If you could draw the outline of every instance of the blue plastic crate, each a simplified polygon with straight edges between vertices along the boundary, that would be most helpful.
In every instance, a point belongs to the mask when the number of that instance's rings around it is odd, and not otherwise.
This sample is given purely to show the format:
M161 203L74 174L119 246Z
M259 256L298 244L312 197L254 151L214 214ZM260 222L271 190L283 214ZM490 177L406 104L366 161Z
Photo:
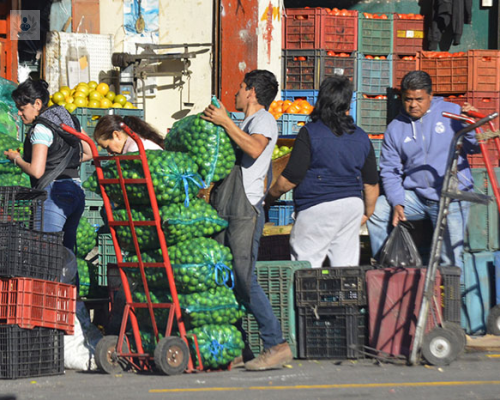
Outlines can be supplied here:
M353 119L356 124L357 122L357 114L356 116L357 110L357 101L356 92L353 92L353 96L351 101L349 114Z
M313 107L317 100L318 95L319 91L317 90L282 90L281 95L282 100L288 100L293 102L298 99L304 99L308 101Z
M309 120L309 115L301 114L284 114L277 120L278 130L278 134L281 136L286 136L297 135L299 131Z
M293 223L293 219L294 207L293 205L275 205L270 207L269 212L269 222L273 223L278 226L288 225Z
M385 95L390 87L392 89L392 72L393 64L391 55L388 56L386 60L366 59L364 54L359 54L358 57L357 91L367 94L379 95L380 94Z
M230 112L230 116L233 121L238 125L245 119L245 114L242 112Z
M293 201L293 189L284 194L277 199L280 201L285 201L289 202Z
M488 314L494 300L494 287L493 287L495 271L494 262L495 256L493 252L481 252L479 253L464 253L464 275L462 297L463 295L462 322L462 326L465 330L467 334L478 334L485 333Z

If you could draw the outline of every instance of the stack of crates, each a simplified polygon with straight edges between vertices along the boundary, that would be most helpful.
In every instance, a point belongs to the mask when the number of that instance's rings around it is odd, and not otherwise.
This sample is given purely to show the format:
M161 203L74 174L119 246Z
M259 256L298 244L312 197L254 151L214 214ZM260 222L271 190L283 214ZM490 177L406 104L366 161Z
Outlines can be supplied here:
M295 299L297 310L299 347L298 352L298 357L308 359L354 359L363 358L363 348L367 343L368 336L367 301L365 282L365 272L372 267L348 267L344 268L326 268L295 271Z
M1 379L12 379L61 374L64 372L64 333L73 334L76 305L76 286L57 283L61 275L66 254L62 242L62 232L48 233L40 231L43 221L43 202L46 198L46 192L28 188L11 186L0 188L0 375Z
M500 251L499 218L497 203L493 201L486 205L471 203L464 241L463 274L461 289L463 306L461 323L467 334L482 334L487 332L487 322L490 309L496 305L495 292L496 280L495 267L495 252ZM478 193L493 196L492 188L485 168L473 168L472 173L475 189ZM500 179L500 168L494 168L497 179Z

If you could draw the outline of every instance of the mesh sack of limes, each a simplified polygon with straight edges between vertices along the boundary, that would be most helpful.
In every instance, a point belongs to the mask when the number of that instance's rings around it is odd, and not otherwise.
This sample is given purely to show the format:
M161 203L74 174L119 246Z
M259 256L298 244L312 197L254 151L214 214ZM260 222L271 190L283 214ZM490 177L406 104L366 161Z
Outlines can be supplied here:
M30 181L28 176L21 169L8 159L2 158L4 159L0 159L0 186L19 186L30 187ZM0 133L0 154L2 154L10 149L13 150L19 150L22 155L23 143L6 134Z

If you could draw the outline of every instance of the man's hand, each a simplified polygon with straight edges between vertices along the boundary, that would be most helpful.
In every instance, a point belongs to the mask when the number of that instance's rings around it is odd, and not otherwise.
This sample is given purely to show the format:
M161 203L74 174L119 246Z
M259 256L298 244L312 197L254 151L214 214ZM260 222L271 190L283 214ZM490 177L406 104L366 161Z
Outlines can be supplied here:
M201 118L208 121L220 126L227 127L227 122L231 120L227 113L226 109L223 104L219 101L220 107L219 109L211 103L204 111L203 115L201 115Z
M406 221L406 218L404 212L404 207L401 205L397 205L394 207L393 214L393 218L392 222L393 226L397 226L400 221Z

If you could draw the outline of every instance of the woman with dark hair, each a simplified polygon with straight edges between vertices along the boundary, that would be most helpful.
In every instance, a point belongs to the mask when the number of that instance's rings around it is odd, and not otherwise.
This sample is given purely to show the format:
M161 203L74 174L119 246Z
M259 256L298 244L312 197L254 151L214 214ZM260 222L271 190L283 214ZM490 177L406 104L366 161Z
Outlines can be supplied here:
M47 82L42 80L36 81L28 79L17 87L12 93L12 97L18 109L18 113L24 124L31 126L25 137L23 156L16 150L5 151L4 155L30 177L32 187L45 190L47 194L47 199L44 203L44 212L43 227L37 227L46 232L64 232L64 246L73 251L75 250L77 228L85 205L85 196L81 186L78 170L81 162L92 158L89 145L73 136L64 132L60 127L61 122L79 131L81 125L63 106L53 106L48 109L49 95Z
M295 220L290 239L292 260L309 261L314 268L320 268L327 256L331 267L355 266L359 264L360 245L359 240L360 225L366 222L372 213L379 193L378 176L374 151L367 134L357 126L348 114L353 91L350 81L344 77L335 75L325 79L321 84L316 105L310 116L312 122L308 123L299 131L287 166L270 190L265 204L269 205L284 193L294 188Z
M139 150L135 141L121 128L120 124L123 122L133 131L138 134L142 141L146 150L162 150L164 139L156 129L144 121L137 117L131 116L127 116L123 117L115 115L108 115L101 117L94 131L94 138L97 143L111 154L124 154L130 152L135 152Z

